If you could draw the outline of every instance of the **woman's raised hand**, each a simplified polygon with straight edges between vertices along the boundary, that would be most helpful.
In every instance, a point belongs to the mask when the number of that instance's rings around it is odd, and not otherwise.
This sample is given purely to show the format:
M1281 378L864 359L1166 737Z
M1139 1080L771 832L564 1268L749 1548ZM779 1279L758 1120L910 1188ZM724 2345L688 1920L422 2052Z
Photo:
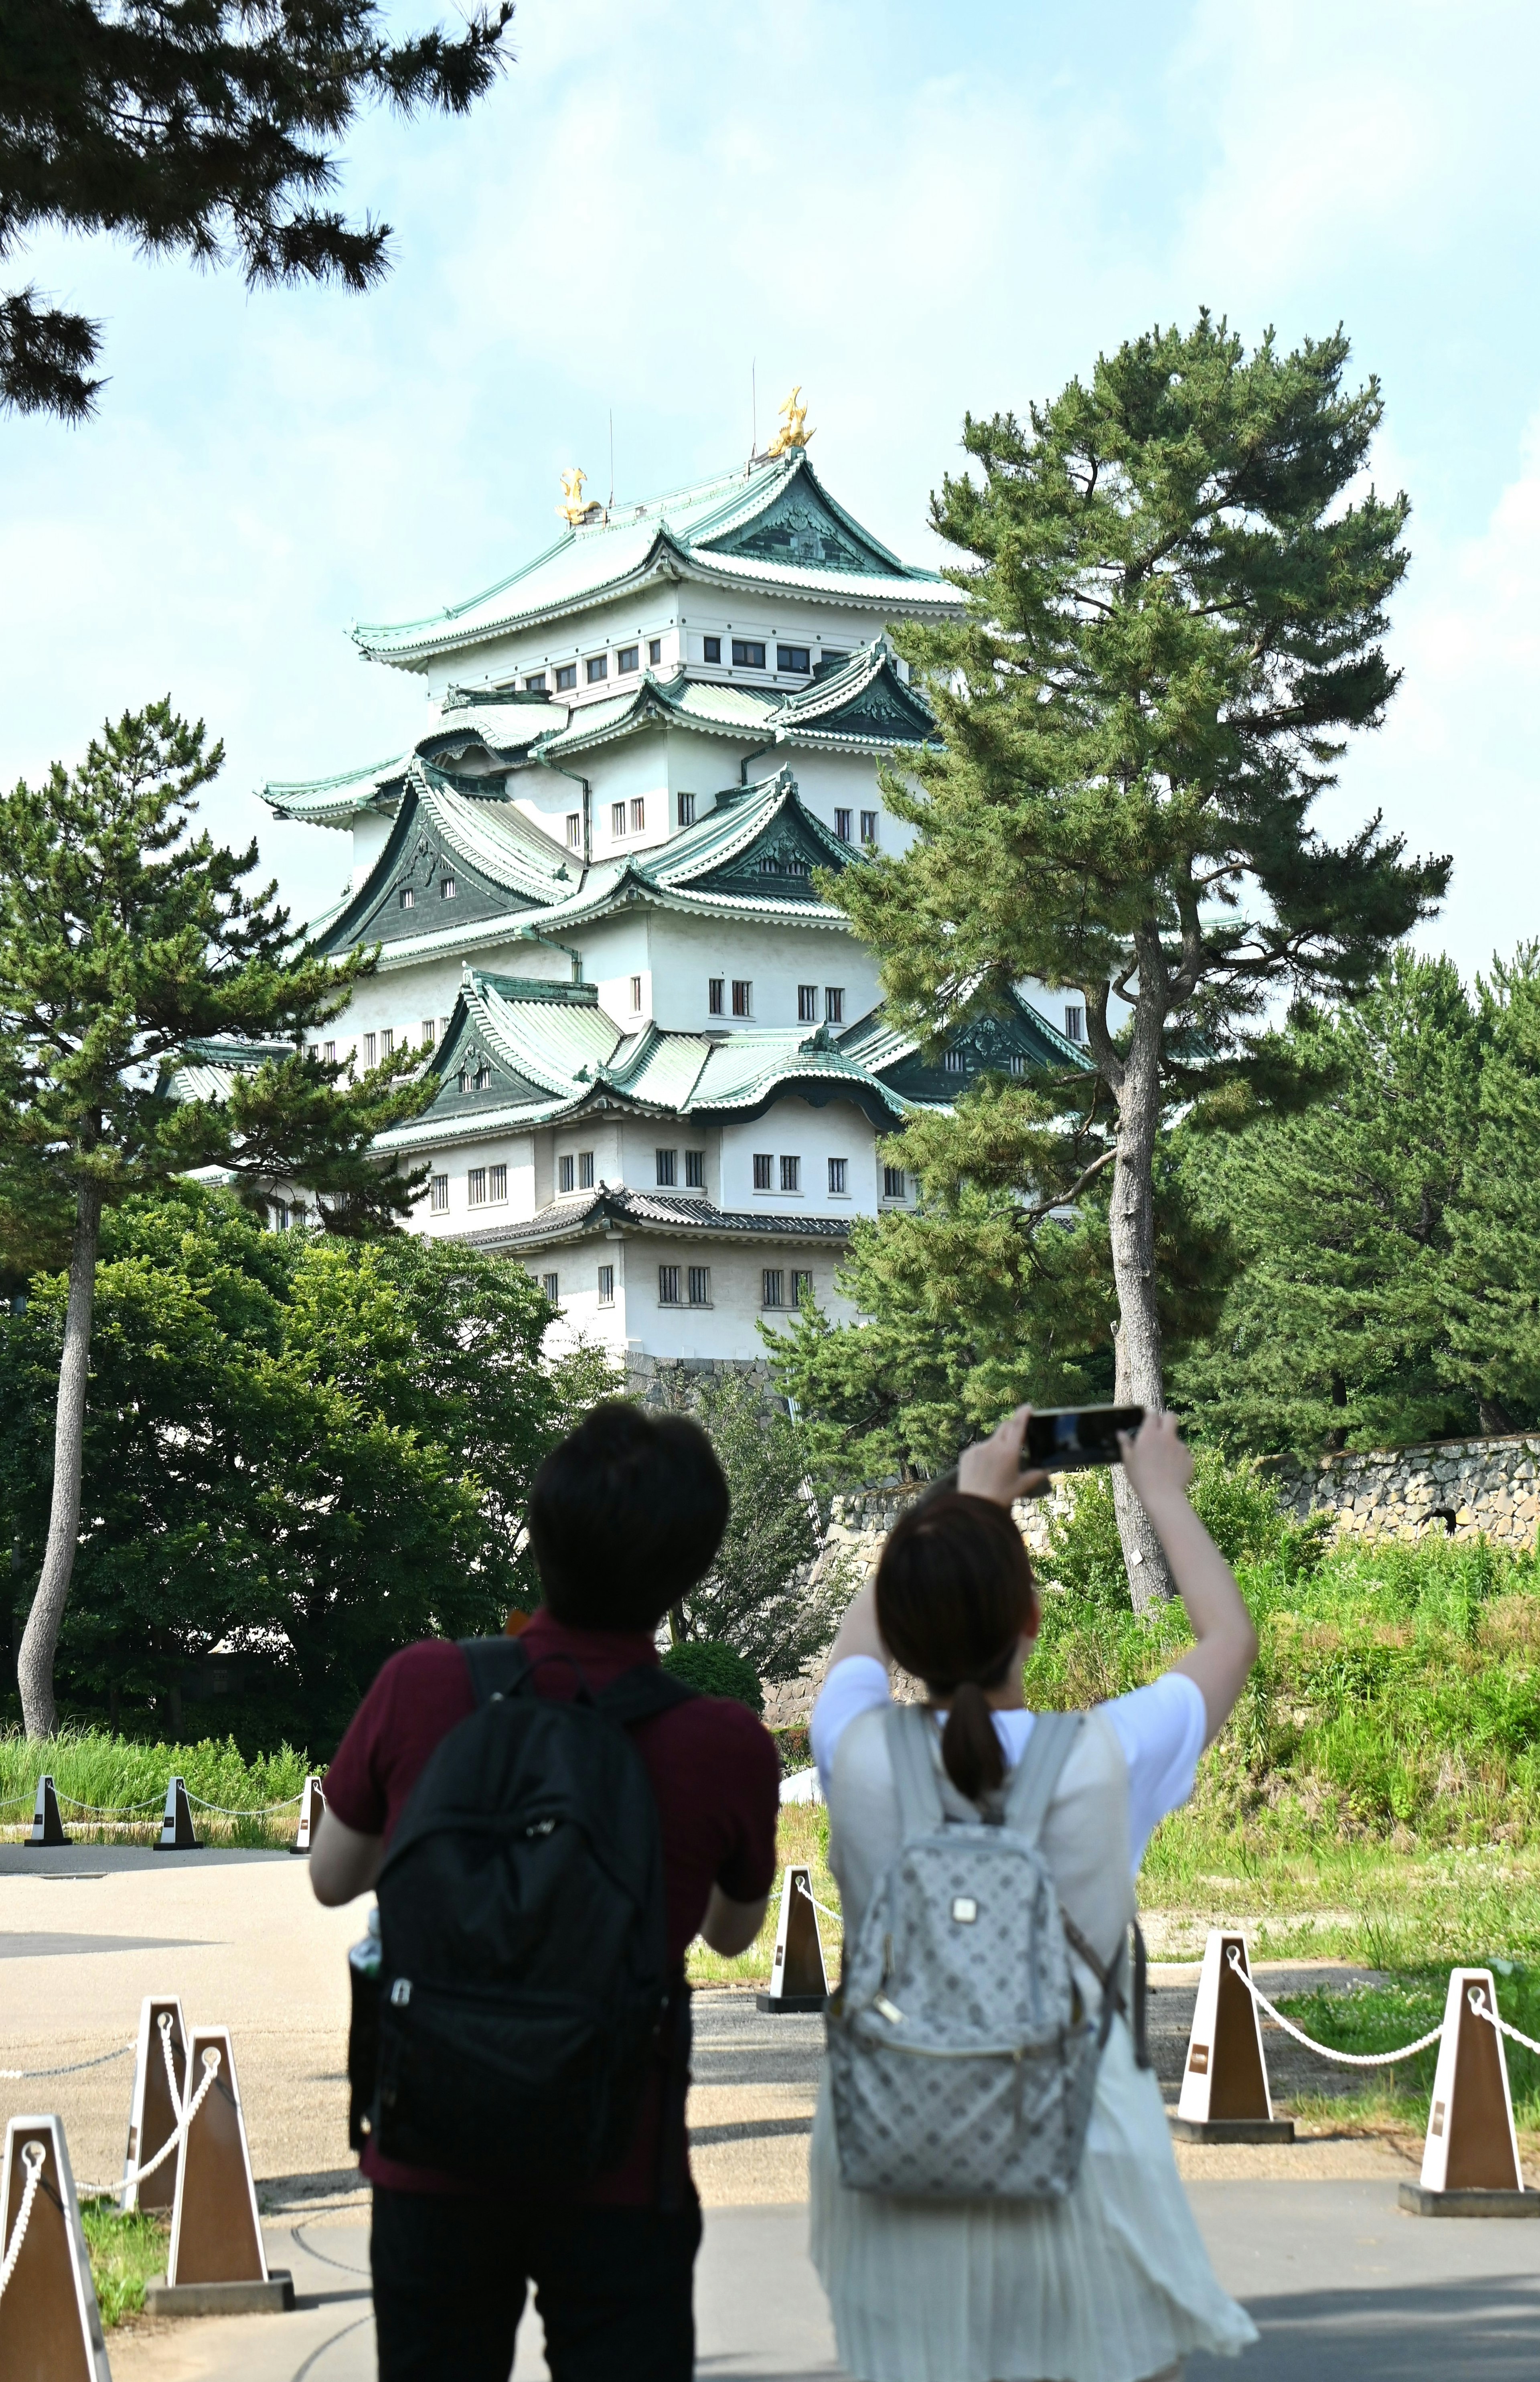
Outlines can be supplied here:
M1025 1404L1005 1419L988 1438L963 1451L958 1468L958 1489L964 1493L980 1496L1008 1507L1020 1497L1037 1494L1045 1483L1045 1474L1022 1475L1021 1448L1033 1408Z
M1181 1440L1175 1417L1167 1411L1151 1411L1136 1433L1118 1435L1125 1472L1152 1519L1157 1519L1157 1507L1175 1497L1183 1499L1194 1469L1192 1454Z

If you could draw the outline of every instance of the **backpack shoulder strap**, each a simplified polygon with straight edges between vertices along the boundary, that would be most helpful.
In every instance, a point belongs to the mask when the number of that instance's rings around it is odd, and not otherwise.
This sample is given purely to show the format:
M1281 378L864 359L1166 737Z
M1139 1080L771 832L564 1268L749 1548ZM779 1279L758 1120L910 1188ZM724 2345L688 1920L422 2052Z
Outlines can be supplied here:
M1036 1714L1023 1754L1009 1786L1005 1803L1004 1824L1036 1846L1057 1783L1081 1729L1083 1716L1081 1713L1044 1712Z
M903 1839L944 1826L946 1811L933 1761L931 1741L935 1726L928 1707L894 1704L886 1714L886 1732L898 1797Z
M595 1697L595 1707L615 1724L627 1728L697 1698L698 1691L655 1664L642 1664L620 1675Z
M468 1668L478 1711L496 1697L511 1695L519 1691L530 1676L532 1665L518 1639L506 1637L465 1639L458 1642Z

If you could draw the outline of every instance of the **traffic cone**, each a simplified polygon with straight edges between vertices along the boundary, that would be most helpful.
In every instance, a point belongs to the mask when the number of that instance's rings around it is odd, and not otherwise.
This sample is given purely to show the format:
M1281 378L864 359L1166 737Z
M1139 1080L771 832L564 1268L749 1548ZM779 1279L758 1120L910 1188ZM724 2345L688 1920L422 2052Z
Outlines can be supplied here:
M146 1996L141 2005L125 2167L125 2186L121 2204L125 2210L170 2208L175 2197L176 2160L168 2157L141 2185L130 2180L139 2167L148 2164L175 2132L177 2121L162 2040L161 2019L166 2019L177 2102L184 2100L187 2088L187 2042L182 2010L178 1998Z
M1497 1995L1491 1971L1482 1969L1455 1969L1450 1973L1419 2182L1399 2186L1399 2204L1411 2213L1426 2216L1494 2215L1540 2216L1540 2192L1524 2192L1519 2160L1503 2036L1470 2002L1473 1991L1484 1995L1485 2008L1497 2013Z
M7 2123L0 2180L3 2252L17 2248L16 2262L0 2302L0 2376L39 2378L39 2382L112 2382L62 2120L55 2115L14 2118ZM20 2219L30 2180L36 2176L23 2233Z
M178 1774L168 1781L163 1823L155 1850L186 1850L202 1848L195 1832L184 1781Z
M1176 2139L1192 2142L1292 2143L1294 2121L1274 2117L1257 2006L1228 1961L1233 1947L1244 1974L1251 1974L1244 1934L1211 1930L1207 1937L1178 2108L1169 2124Z
M53 1774L45 1774L38 1779L32 1825L26 1842L30 1848L62 1848L71 1841L64 1830Z
M321 1781L318 1775L307 1774L301 1793L297 1837L290 1850L295 1855L308 1855L312 1848L313 1834L325 1807Z
M755 1997L760 2010L785 2013L821 2011L829 1996L814 1905L811 1898L811 1876L806 1867L788 1866L784 1874L770 1989Z
M146 2286L146 2312L153 2315L272 2312L293 2306L293 2284L287 2270L267 2268L229 2030L219 2025L189 2031L185 2106L198 2094L212 2063L214 2075L186 2129L177 2157L171 2237L166 2276Z

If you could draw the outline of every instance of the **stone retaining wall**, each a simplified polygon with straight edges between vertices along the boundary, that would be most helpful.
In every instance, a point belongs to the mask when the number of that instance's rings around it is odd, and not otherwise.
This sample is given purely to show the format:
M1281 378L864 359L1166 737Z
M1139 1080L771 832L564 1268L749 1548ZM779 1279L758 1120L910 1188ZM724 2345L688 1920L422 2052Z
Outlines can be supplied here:
M1461 1540L1484 1536L1510 1550L1534 1550L1540 1527L1540 1435L1517 1435L1443 1442L1397 1450L1340 1454L1309 1464L1283 1458L1275 1474L1284 1504L1301 1517L1320 1509L1335 1514L1338 1535L1374 1538L1420 1535L1430 1528Z

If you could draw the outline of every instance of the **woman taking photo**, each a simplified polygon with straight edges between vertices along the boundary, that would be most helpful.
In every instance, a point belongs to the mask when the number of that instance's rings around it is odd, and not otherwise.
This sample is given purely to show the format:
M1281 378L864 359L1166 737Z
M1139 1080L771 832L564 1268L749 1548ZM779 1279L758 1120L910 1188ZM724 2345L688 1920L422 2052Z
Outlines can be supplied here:
M1185 1497L1193 1465L1170 1417L1154 1414L1123 1447L1126 1473L1159 1534L1197 1642L1155 1682L1069 1723L1051 1723L1017 1785L1045 1773L1034 1828L1037 1851L1057 1892L1074 2008L1103 2041L1082 2147L1069 2154L1054 2196L953 2197L903 2196L846 2184L840 2166L860 2172L854 2140L838 2141L827 2072L811 2145L812 2250L833 2309L841 2364L863 2382L1168 2382L1191 2351L1233 2354L1257 2337L1247 2314L1218 2288L1178 2177L1158 2083L1137 2061L1117 1975L1134 1907L1133 1882L1153 1828L1191 1795L1198 1757L1226 1722L1255 1657L1257 1639L1231 1572ZM1041 1610L1010 1504L1021 1493L1024 1407L961 1457L957 1491L922 1501L902 1516L839 1629L812 1724L812 1745L830 1814L830 1863L842 1891L847 1978L869 1906L895 1886L899 1848L916 1844L911 1762L930 1763L945 1845L951 1826L1019 1825L1028 1796L1011 1792L1035 1725L1022 1690ZM889 1664L923 1681L934 1722L890 1721ZM880 1991L870 1997L898 2035L904 2015ZM967 1896L950 1905L952 1918L975 1919L979 1907Z

